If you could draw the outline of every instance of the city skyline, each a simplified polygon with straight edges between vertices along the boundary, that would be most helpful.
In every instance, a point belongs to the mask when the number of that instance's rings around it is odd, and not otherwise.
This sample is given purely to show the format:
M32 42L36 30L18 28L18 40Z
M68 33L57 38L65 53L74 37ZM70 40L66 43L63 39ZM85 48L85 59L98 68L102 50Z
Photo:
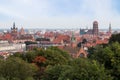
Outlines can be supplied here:
M120 24L120 9L119 0L8 0L0 0L0 24L1 28L9 28L11 27L13 22L16 22L16 26L18 27L31 28L53 28L84 28L89 27L87 28L92 28L92 25L93 21L97 20L99 24L99 28L108 28L110 23L112 24L112 28L119 28Z

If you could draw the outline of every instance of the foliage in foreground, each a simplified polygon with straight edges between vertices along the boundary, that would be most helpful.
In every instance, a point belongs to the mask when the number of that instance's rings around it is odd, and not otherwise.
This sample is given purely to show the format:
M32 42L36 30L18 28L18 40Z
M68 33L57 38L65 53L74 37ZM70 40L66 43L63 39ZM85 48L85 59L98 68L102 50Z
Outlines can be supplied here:
M68 65L62 65L50 66L46 69L45 74L43 78L43 80L107 80L105 79L110 80L112 80L110 76L106 74L104 67L99 64L95 61L91 61L87 59L77 58L79 59L75 59L71 61L70 61Z
M105 45L100 45L93 48L89 49L89 54L88 58L82 58L74 59L70 57L68 53L55 47L51 47L47 49L35 49L31 51L29 51L25 53L17 53L12 56L11 56L5 60L2 59L4 58L0 58L0 80L119 80L120 78L120 44L116 42Z
M112 43L108 45L105 47L103 47L103 45L96 46L93 50L92 48L92 54L89 55L89 58L93 60L97 60L100 64L103 64L106 70L114 79L115 80L119 80L120 78L120 44L117 42L113 42L115 43Z
M32 64L30 64L24 61L19 58L14 58L16 57L12 58L9 58L5 60L0 60L0 80L27 80L28 78L32 78L32 77L35 73L37 70L36 66Z

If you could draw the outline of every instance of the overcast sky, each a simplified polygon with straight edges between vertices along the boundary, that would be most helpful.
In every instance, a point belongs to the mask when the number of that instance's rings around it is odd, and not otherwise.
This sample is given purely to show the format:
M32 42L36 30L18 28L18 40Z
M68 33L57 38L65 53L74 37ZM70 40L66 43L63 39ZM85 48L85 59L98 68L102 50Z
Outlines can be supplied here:
M12 24L14 21L19 29L20 27L29 28L86 28L84 27L92 28L92 24L94 20L97 20L99 23L99 28L108 28L109 23L113 24L112 25L112 28L119 28L120 26L120 0L0 0L0 27L3 28L8 28L13 25Z

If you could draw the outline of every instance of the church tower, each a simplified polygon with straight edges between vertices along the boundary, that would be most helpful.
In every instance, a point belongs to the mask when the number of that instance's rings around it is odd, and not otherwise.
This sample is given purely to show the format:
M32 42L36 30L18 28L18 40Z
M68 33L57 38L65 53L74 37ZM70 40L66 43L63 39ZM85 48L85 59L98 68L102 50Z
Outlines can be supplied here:
M77 46L76 39L73 32L72 31L71 41L71 45L73 48Z
M98 35L99 34L98 23L99 22L95 21L93 23L93 35Z
M71 42L75 42L75 37L73 32L72 31Z
M109 33L111 33L112 32L111 27L111 23L109 23Z
M13 24L13 28L12 26L11 31L12 36L17 36L18 30L15 25L15 21Z

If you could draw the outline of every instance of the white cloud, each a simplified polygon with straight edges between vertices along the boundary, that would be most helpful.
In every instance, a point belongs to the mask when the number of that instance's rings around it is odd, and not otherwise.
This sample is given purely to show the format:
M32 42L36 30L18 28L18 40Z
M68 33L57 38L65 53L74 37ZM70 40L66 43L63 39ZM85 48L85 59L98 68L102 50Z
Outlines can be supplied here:
M118 13L114 10L113 5L113 0L83 0L83 2L82 7L80 11L83 12L78 16L87 16L85 17L86 19L85 18L84 23L89 23L87 24L93 26L91 25L93 20L98 20L99 22L100 27L103 28L107 28L110 21L113 25L113 26L117 26L115 27L119 26L117 22L118 22L118 18L120 17ZM90 21L91 20L91 24L87 21Z
M10 17L15 17L19 19L25 19L25 17L24 16L20 14L15 11L13 11L8 8L1 6L0 7L0 13L6 15Z
M3 6L4 5L0 5L0 13L10 16L11 16L16 20L13 20L19 23L17 24L22 24L26 27L32 26L30 27L42 26L40 27L46 26L44 27L48 28L48 26L54 26L53 28L57 27L61 27L62 25L63 29L65 27L71 28L74 27L84 27L89 26L87 27L92 27L92 23L94 20L98 20L99 22L100 27L103 28L108 27L109 22L111 22L113 26L119 26L120 24L119 22L120 18L119 14L113 9L113 6L112 1L114 0L81 0L82 4L83 5L78 6L79 11L74 13L75 14L69 15L58 13L58 15L53 16L49 14L55 14L53 13L60 10L58 10L54 9L58 3L55 5L56 4L51 4L50 0L12 0L11 4ZM69 0L62 0L65 6L65 4L70 4ZM70 7L75 6L73 5L72 5L72 1ZM53 0L51 1L55 1L57 0ZM69 6L68 8L70 8Z

